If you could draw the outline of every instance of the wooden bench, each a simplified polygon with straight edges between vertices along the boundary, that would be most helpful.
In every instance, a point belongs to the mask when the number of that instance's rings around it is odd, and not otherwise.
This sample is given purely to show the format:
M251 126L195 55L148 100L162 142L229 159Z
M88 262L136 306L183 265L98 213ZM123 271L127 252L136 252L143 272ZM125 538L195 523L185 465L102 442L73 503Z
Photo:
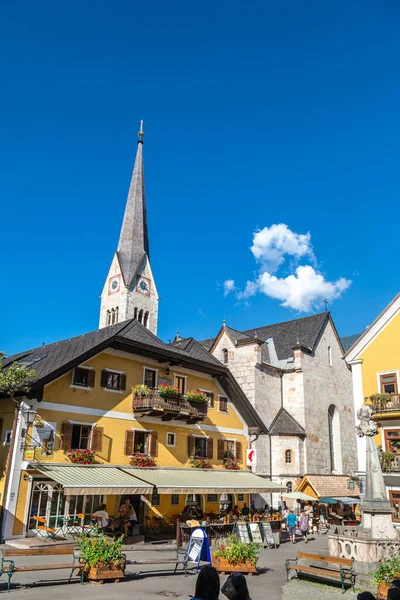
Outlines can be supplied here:
M345 584L348 583L354 590L355 576L352 559L347 559L326 555L321 555L304 552L298 552L296 559L287 559L285 563L287 575L287 579L289 582L289 574L291 570L301 573L306 573L314 577L341 582L343 594L345 590ZM317 562L321 564L312 564ZM298 563L300 559L302 562Z
M3 549L1 552L0 578L5 573L8 577L8 582L7 591L10 591L11 579L14 573L23 572L31 572L35 571L52 570L71 569L69 580L71 580L74 570L77 569L80 571L81 581L82 584L84 575L83 568L76 562L78 558L72 547L59 547L53 548L47 547L45 548L19 549ZM48 564L24 565L16 566L14 560L10 560L5 557L34 556L53 556L56 555L68 555L72 557L70 562L59 564Z

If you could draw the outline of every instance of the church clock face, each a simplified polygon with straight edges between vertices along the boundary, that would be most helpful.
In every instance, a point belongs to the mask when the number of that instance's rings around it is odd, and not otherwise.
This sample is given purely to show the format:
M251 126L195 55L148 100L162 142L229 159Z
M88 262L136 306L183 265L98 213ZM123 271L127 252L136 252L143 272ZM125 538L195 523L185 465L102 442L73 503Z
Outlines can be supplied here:
M136 288L137 292L141 293L145 295L150 295L150 280L147 278L143 277L139 277L138 280Z
M120 291L120 275L116 275L116 276L110 278L109 280L108 291L109 295L113 294Z

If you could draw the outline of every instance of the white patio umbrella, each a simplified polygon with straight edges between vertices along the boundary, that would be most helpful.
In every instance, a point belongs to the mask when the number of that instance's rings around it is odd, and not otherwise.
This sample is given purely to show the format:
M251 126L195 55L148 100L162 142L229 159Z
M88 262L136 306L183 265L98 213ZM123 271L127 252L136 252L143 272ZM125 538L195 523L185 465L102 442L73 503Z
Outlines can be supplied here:
M317 501L317 499L306 494L301 492L289 492L291 493L282 494L282 497L287 498L302 500L307 501Z

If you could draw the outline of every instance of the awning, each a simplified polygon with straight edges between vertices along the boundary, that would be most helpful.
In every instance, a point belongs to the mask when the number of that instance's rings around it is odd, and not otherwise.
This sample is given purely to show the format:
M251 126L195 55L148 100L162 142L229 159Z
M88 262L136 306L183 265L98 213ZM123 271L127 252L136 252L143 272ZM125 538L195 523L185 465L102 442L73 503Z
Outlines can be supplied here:
M308 495L302 492L292 492L284 494L283 495L284 499L285 498L301 500L308 501L316 501L316 498Z
M34 468L63 486L65 495L79 495L90 494L95 495L102 494L106 495L113 494L151 494L154 488L130 474L126 473L122 470L114 467L70 465L54 465L50 466L42 464L31 464Z
M160 467L148 469L129 467L121 469L126 473L132 475L157 488L158 494L190 494L215 493L219 494L232 493L261 493L286 491L287 488L257 475L249 471L235 471L223 469L214 469L206 470L187 468L164 468Z
M358 504L360 501L360 499L359 498L349 497L334 497L334 499L344 504L350 505L354 504Z

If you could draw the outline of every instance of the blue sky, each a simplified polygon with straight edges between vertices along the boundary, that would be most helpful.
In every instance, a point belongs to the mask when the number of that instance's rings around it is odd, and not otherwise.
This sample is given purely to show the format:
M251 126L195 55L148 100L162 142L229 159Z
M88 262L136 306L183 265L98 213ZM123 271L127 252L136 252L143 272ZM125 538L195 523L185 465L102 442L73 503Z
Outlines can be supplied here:
M399 4L393 0L375 1L297 2L187 2L55 2L23 0L1 6L0 47L2 62L0 177L2 263L0 349L9 353L97 329L100 292L117 243L136 147L137 120L143 118L147 126L144 150L152 264L160 294L159 335L166 341L178 328L181 334L204 338L215 334L225 316L230 326L242 329L311 314L282 304L285 294L295 295L286 278L296 287L296 268L307 265L325 282L347 281L345 290L329 304L341 335L362 331L398 292L399 228L400 78ZM257 262L252 250L254 232L280 224L286 225L291 242L310 232L305 253L284 253L291 243L282 246L279 267L272 268L264 254ZM260 285L260 277L266 273L272 288ZM233 279L232 291L224 296L225 281ZM253 294L243 294L248 280L254 284Z

